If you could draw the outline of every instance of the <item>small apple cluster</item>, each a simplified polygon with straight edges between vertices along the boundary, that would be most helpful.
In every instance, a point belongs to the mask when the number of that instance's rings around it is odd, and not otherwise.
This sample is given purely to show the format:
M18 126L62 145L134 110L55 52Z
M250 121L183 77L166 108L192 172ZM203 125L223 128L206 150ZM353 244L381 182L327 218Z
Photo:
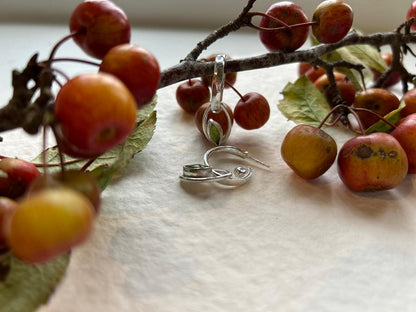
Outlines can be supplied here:
M333 109L318 127L304 124L297 125L288 132L281 145L281 156L288 166L299 176L307 180L316 179L325 173L333 164L337 158L338 173L341 179L348 188L356 192L376 191L392 189L400 184L407 175L416 173L416 110L415 99L416 89L413 89L406 94L405 105L400 111L400 119L396 124L392 124L382 117L369 109L362 110L343 104L338 106ZM321 128L329 117L339 108L346 109L357 118L358 122L361 123L361 117L358 113L363 112L376 118L380 118L391 126L391 130L387 132L373 132L368 134L364 131L359 135L352 138L345 142L339 151L335 140ZM374 101L379 101L376 94Z
M80 170L65 169L64 155L79 159L92 160L124 142L136 127L138 110L150 103L156 93L161 75L159 65L155 57L143 47L130 43L130 23L125 13L110 0L86 0L79 4L72 13L69 23L70 34L66 36L53 47L49 59L35 64L34 68L39 70L39 77L44 73L52 73L52 81L60 87L52 104L45 107L42 126L44 130L51 129L55 136L60 154L61 170L57 172L49 172L45 158L41 165L44 169L42 173L33 163L16 158L2 157L0 162L0 250L9 250L19 259L30 262L42 262L47 261L67 252L87 239L92 230L94 221L100 209L101 189L95 177L88 171L86 166ZM99 64L76 59L61 59L55 57L56 51L62 43L71 38L88 55L99 60ZM54 68L55 63L63 60L87 63L97 66L97 71L77 75L71 78ZM55 77L56 73L61 74L67 80L63 84ZM35 82L42 79L36 76Z
M373 87L366 87L361 91L356 90L353 83L342 73L335 68L332 75L343 103L335 106L318 127L304 124L299 124L287 133L281 145L281 157L293 171L302 178L309 180L318 178L322 175L337 161L338 174L345 185L350 189L358 192L387 190L395 187L400 184L407 175L416 173L416 89L412 89L404 93L401 99L388 88L398 83L401 79L401 73L392 71L382 87L375 87L382 73L372 68L373 76ZM304 62L300 62L298 69L299 76L306 76L313 84L327 99L332 106L333 97L330 93L330 80L327 69ZM358 126L352 126L353 122L348 121L347 125L359 135L347 141L339 150L336 141L321 128L330 117L334 119L329 126L337 124L341 116L354 116ZM322 13L332 6L340 8L345 6L340 0L322 2L318 7L314 15ZM380 52L380 59L384 61L386 66L391 68L393 53ZM416 16L416 1L414 1L407 14L407 19ZM333 14L333 19L339 19L345 26L345 20L340 16ZM324 19L313 20L320 23L313 25L312 29L320 24L324 25ZM331 42L321 38L314 32L315 38L321 42ZM377 127L381 121L387 127ZM393 124L391 120L392 115L395 119ZM341 35L338 40L343 39Z
M271 52L278 51L291 52L296 50L302 46L308 38L310 28L315 39L322 43L334 43L339 41L345 37L350 30L353 23L353 11L351 7L342 0L325 0L317 6L310 21L301 6L289 1L283 1L275 3L268 8L265 13L252 13L252 16L258 15L262 16L261 20L258 26L253 24L249 25L259 30L259 37L264 46Z
M385 82L382 88L375 87L367 88L365 92L358 93L352 81L343 73L336 70L333 73L336 86L344 103L348 105L353 105L357 107L363 107L371 109L384 116L386 114L395 109L399 106L399 101L395 95L387 89L395 85L401 81L401 76L399 72L392 72L391 74ZM333 99L329 92L330 80L326 71L323 67L314 66L307 62L300 62L298 68L298 76L306 76L314 85L317 89L325 95L329 103L332 103ZM388 68L392 65L392 52L381 52L380 57ZM383 97L387 97L384 99L385 105L378 105L379 103L370 103L373 101L367 101L363 100L368 96L374 98L379 97L381 102ZM370 114L362 113L362 115L366 115L371 121L367 122L364 117L362 121L368 126L378 120L376 116ZM371 69L373 74L373 83L374 85L383 74L375 69ZM390 103L388 102L388 98L393 101ZM366 93L370 93L378 95L369 95Z
M269 121L270 113L270 106L266 98L258 92L250 92L243 95L234 87L237 79L237 72L226 73L224 88L234 90L238 95L240 99L236 104L233 110L228 104L223 103L232 121L231 128L234 121L242 128L248 130L252 130L260 128ZM180 107L187 113L194 115L194 119L197 129L203 134L202 120L206 109L210 107L212 80L212 76L206 76L199 79L193 78L179 84L176 90L176 100ZM208 114L208 119L211 119L220 124L225 133L228 131L228 119L225 112L222 110L219 112L210 111ZM199 61L213 61L217 54L214 54ZM231 59L228 55L226 58Z

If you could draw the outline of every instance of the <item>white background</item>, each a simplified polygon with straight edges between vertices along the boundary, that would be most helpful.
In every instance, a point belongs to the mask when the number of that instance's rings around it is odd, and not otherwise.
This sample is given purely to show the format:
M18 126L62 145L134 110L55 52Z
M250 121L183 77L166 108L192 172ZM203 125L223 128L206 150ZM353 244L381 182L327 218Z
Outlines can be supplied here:
M135 26L153 26L197 28L216 28L234 18L245 4L247 0L192 0L114 0L118 5L124 9ZM13 21L17 22L28 21L34 21L60 23L66 23L71 12L76 5L82 1L78 0L67 0L63 1L47 0L1 0L0 5L0 21ZM346 0L354 8L355 16L355 26L366 32L394 30L399 24L405 20L406 12L411 2L410 0L397 0L393 1L379 0ZM299 0L294 2L302 6L308 17L312 16L313 12L320 0ZM276 1L264 0L258 0L253 8L260 11L264 11Z

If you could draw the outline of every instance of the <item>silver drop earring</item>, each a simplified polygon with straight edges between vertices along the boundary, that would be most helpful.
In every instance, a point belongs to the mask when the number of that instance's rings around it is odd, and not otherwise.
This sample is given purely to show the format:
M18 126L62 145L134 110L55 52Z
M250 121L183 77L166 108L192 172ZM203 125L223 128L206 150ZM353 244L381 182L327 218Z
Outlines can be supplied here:
M225 69L225 55L217 55L215 59L214 69L214 73L212 81L212 91L210 104L204 112L202 120L202 125L204 136L211 142L218 146L209 149L203 156L204 164L191 164L183 166L183 174L179 176L180 180L184 182L217 182L221 184L233 186L239 186L246 183L252 175L253 169L250 167L239 166L235 168L233 172L225 169L220 169L214 168L208 163L213 154L224 152L237 156L244 159L249 159L265 167L269 168L269 166L261 161L251 156L247 151L237 147L227 145L222 146L227 140L230 134L232 125L232 118L226 107L222 102L225 79L224 67ZM225 130L221 124L212 119L208 118L210 112L217 114L221 112L223 109L227 120L227 126Z

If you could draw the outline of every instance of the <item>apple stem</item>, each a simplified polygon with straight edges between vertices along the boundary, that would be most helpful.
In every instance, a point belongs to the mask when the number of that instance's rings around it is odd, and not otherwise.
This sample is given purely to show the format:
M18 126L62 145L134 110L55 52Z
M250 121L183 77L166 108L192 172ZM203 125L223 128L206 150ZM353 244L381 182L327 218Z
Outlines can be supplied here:
M64 161L64 165L67 165L79 162L81 160L77 159L69 159L71 160L66 160ZM46 163L47 168L48 167L52 167L59 166L61 165L61 162L50 162ZM42 167L45 165L42 163L33 162L31 163L37 167Z
M388 120L384 117L377 113L369 109L365 108L353 108L353 110L358 111L364 111L372 114L376 116L376 117L384 122L394 129L396 128L396 125L395 125Z
M241 93L231 84L225 80L225 84L231 88L235 93L236 91L236 94L240 97L242 101L245 101Z
M100 63L87 60L74 58L55 58L49 61L52 62L75 62L82 63L90 65L99 67L100 65Z
M260 12L253 12L249 14L248 15L248 16L250 20L247 24L249 26L255 29L265 31L277 31L286 30L284 29L291 31L296 28L300 27L304 27L311 26L317 24L317 22L308 22L296 24L289 25L281 20L268 14ZM251 20L253 16L261 16L266 17L282 25L282 27L268 28L259 26L252 23Z
M86 171L87 169L97 158L91 158L93 159L89 159L80 170L81 171Z
M358 123L361 135L366 135L365 130L361 121L358 115L354 109L350 108L349 107L349 111L354 117L357 121Z
M47 160L47 148L46 150L47 142L47 125L45 125L43 126L42 141L42 166L44 174L47 174L47 164L46 166Z
M318 128L324 127L323 126L329 118L332 115L338 110L341 108L346 108L347 106L343 104L339 104L335 106L330 110L330 111L320 123L318 126ZM338 115L334 122L331 123L327 126L332 126L336 124L336 122L340 119L340 115Z
M63 43L77 35L81 34L86 32L86 30L82 30L84 31L79 31L71 33L65 36L55 44L55 45L52 49L47 62L49 64L51 63L58 49Z
M56 124L54 123L55 124L51 124L51 129L57 143L59 159L59 163L61 168L61 173L63 174L65 171L65 161L64 157L60 144L61 144L57 134ZM44 152L42 153L46 153L46 149L44 147Z

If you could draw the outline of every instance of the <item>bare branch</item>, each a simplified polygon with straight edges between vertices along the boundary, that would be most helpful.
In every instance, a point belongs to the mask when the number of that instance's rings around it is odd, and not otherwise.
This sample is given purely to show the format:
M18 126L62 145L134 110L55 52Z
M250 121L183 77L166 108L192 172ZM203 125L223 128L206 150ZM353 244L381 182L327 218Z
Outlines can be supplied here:
M376 33L368 35L363 35L352 32L339 42L331 44L321 44L305 50L300 50L288 53L278 51L247 58L233 59L226 61L225 72L237 72L250 70L277 66L290 63L307 62L312 63L323 55L331 52L345 46L354 45L369 45L379 47L393 44L395 43L405 45L412 43L416 43L416 33L407 33L403 34L398 32ZM163 71L159 88L161 88L189 78L208 76L212 74L214 66L214 62L203 62L192 60L184 60L184 61Z

